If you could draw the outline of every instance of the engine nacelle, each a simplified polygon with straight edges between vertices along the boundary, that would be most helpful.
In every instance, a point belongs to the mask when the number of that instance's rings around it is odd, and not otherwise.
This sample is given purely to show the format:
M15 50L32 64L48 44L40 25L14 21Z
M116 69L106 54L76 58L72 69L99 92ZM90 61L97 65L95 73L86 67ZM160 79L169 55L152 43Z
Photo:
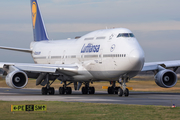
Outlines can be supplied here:
M28 78L25 72L17 70L13 71L6 76L6 83L9 87L19 89L23 88L27 85L28 81Z
M176 73L171 70L165 69L166 70L162 70L157 73L155 77L155 81L157 85L161 87L168 88L173 87L177 82L177 77Z

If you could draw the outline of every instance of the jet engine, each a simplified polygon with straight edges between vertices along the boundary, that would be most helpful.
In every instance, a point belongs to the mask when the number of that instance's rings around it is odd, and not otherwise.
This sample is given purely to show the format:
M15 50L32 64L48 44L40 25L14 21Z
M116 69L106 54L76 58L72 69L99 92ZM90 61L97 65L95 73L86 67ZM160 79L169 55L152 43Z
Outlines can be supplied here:
M160 71L156 74L155 79L155 81L157 85L161 87L168 88L173 87L177 82L177 77L176 73L171 70L165 69Z
M24 88L27 84L28 82L28 78L25 72L17 70L10 72L6 77L6 83L9 87L19 89Z

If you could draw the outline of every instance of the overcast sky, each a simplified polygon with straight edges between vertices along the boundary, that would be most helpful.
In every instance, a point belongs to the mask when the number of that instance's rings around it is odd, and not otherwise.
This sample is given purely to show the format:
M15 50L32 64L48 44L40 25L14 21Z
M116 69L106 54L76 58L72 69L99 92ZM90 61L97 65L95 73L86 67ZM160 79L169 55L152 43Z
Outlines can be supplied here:
M154 61L180 60L180 17L179 13L180 9L180 0L38 0L41 11L50 39L55 39L73 38L76 36L81 36L93 30L117 27L124 27L130 29L135 35L144 50L147 62ZM25 48L29 48L29 43L33 40L32 31L31 11L30 4L30 0L0 0L0 45L5 46ZM0 50L0 61L13 62L33 62L30 54L24 53L15 52L4 50Z

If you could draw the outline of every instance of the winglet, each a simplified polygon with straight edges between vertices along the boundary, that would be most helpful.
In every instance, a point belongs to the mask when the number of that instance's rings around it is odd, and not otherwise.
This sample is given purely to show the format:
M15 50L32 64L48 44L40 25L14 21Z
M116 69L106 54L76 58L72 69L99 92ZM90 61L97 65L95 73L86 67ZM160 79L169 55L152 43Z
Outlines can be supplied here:
M38 0L31 0L32 19L33 28L34 40L35 41L40 41L49 40L46 30L43 19L42 18L41 13L39 9L39 7L37 1Z

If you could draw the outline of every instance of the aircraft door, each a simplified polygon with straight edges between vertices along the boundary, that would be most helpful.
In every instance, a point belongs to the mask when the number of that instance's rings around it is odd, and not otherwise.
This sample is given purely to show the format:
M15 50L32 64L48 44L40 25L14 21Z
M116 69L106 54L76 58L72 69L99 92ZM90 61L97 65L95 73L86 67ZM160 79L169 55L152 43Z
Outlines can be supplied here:
M51 62L51 51L48 52L47 61L49 65Z
M102 64L103 54L103 49L100 49L99 54L100 52L99 57L99 64Z
M66 51L64 49L62 59L62 64L65 64L66 57L65 53Z

